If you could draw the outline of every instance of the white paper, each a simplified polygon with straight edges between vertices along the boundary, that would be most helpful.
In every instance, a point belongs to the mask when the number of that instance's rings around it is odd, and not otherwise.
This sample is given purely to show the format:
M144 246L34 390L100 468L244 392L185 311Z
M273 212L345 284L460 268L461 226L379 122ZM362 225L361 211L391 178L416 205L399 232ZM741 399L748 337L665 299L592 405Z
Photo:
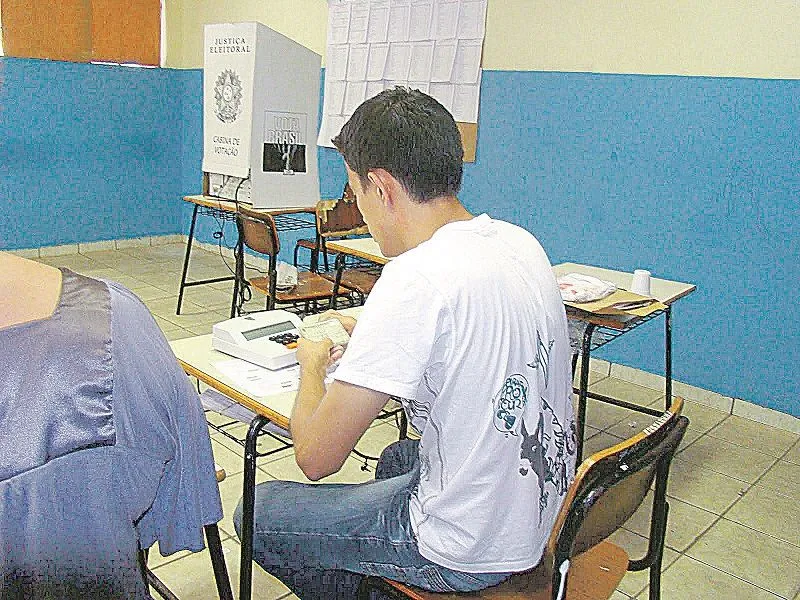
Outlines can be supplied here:
M410 67L407 78L411 81L430 81L431 77L434 45L433 41L411 44Z
M323 123L320 135L321 139L325 140L329 146L333 147L331 140L337 136L340 132L342 127L346 121L345 117L340 115L329 115Z
M323 113L320 124L319 132L317 138L317 142L318 146L334 147L331 140L334 136L330 133L331 129L331 125L330 121L334 116Z
M300 329L302 337L316 342L330 339L334 345L346 346L351 338L339 320L335 318L329 318L322 320L317 320L313 322L304 322Z
M365 43L367 40L367 36L370 8L368 3L362 2L354 2L351 6L349 29L349 36L348 41L351 43Z
M369 46L366 44L358 44L356 45L351 45L348 57L347 66L347 79L349 82L358 81L365 81L367 78L367 61L369 57Z
M480 85L480 77L475 84L462 84L454 86L455 87L452 113L456 121L462 122L477 123Z
M480 88L480 68L487 4L487 0L329 0L329 22L325 94L325 102L318 139L318 144L331 146L329 139L337 135L344 123L360 103L382 91L399 85L421 90L435 97L458 119L476 123Z
M374 44L370 45L369 55L367 67L366 79L371 82L374 81L383 80L389 48L389 43L382 43L380 44Z
M385 42L388 40L389 22L389 10L390 4L389 0L371 0L369 12L369 19L367 41L373 43Z
M459 13L458 28L458 37L461 39L483 39L485 31L486 0L461 0Z
M234 382L235 386L245 391L250 396L259 397L273 395L285 392L297 391L299 387L299 365L273 371L236 358L218 362L213 366L225 376Z
M440 0L435 7L435 13L433 21L433 39L438 40L453 39L457 38L459 5L457 1L448 1Z
M343 2L339 3L331 2L329 5L329 16L328 39L328 44L345 44L349 41L350 18L350 4Z
M426 40L430 40L430 32L433 13L433 4L431 0L412 0L410 17L409 40L415 41Z
M343 114L343 106L347 82L341 81L332 81L325 86L325 103L327 107L327 112L331 114Z
M378 80L376 81L368 81L365 94L365 100L373 97L385 89L386 89L385 80Z
M411 46L409 43L390 43L388 55L385 68L385 79L396 79L407 80L410 66Z
M435 83L431 82L428 93L442 104L447 109L452 113L454 91L455 85L448 83Z
M388 25L389 25L388 34L388 39L390 42L405 41L409 40L410 16L410 6L407 2L406 5L402 5L393 0L390 7Z
M457 40L436 41L434 48L431 77L430 82L449 82L451 78L454 64L457 47Z
M348 45L336 45L329 47L327 54L326 67L326 78L340 81L345 79L347 74L349 47Z
M343 114L349 117L364 100L366 91L366 81L357 81L353 82L348 82L344 100Z
M455 56L451 81L458 84L467 83L476 83L478 79L478 75L480 67L482 44L482 40L459 40Z
M237 403L232 399L213 388L207 388L200 396L202 405L205 410L211 410L225 416L244 423L249 423L256 415L256 413Z

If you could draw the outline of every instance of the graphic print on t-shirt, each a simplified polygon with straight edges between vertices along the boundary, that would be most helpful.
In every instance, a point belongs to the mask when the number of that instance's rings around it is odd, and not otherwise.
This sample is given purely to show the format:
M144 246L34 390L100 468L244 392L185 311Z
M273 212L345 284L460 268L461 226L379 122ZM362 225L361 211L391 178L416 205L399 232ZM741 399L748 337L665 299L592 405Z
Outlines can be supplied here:
M440 460L441 467L443 467L444 461L439 445L440 441L439 428L430 418L430 404L414 399L402 398L400 399L406 413L408 421L417 431L423 431L421 430L429 424L436 433L434 440L436 447L436 452ZM428 480L430 476L431 472L430 458L427 452L423 451L423 440L420 440L420 445L418 451L418 455L420 459L420 480ZM440 476L443 471L440 467ZM440 483L443 487L444 482Z
M507 434L518 435L520 430L521 418L527 404L527 395L530 386L528 380L522 374L513 374L507 378L493 400L494 427L499 431Z
M538 330L537 331L537 345L536 356L533 361L526 365L532 368L539 370L542 376L544 388L547 388L549 377L549 358L550 352L554 343L554 340L549 340L547 344L545 345Z
M566 431L545 399L541 398L542 410L539 416L537 425L533 432L528 432L524 420L521 426L522 442L520 452L520 458L523 463L519 470L521 476L528 476L531 471L538 477L540 493L539 503L540 519L549 502L550 493L545 484L551 484L559 498L566 493L570 480L567 465L567 457L575 453L575 430L574 421L570 426L570 432Z
M520 476L527 477L533 472L538 480L540 492L539 502L540 520L549 502L550 492L546 487L549 483L559 497L565 494L570 480L566 459L575 453L575 426L574 421L565 429L544 397L540 397L541 411L536 415L528 415L538 421L530 431L523 416L528 403L529 381L524 375L516 373L507 377L502 386L493 399L493 423L496 430L505 434L520 437ZM542 390L547 388L549 376L549 357L555 340L545 343L537 330L536 357L526 365L537 372L541 378Z

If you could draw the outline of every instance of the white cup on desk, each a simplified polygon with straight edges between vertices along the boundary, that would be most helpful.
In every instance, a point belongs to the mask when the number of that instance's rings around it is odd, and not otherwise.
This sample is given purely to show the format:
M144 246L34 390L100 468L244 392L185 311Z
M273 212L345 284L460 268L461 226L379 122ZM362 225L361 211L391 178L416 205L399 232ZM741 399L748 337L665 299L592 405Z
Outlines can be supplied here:
M636 269L633 273L630 291L636 294L643 296L650 297L651 293L650 289L651 279L651 274L648 270L640 269Z

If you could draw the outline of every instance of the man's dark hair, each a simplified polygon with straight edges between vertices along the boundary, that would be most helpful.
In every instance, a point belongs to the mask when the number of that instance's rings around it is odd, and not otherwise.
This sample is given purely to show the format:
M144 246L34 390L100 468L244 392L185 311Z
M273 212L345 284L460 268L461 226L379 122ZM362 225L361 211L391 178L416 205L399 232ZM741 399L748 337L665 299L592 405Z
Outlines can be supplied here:
M435 99L419 91L401 87L384 91L362 103L332 141L348 165L365 183L368 172L373 169L384 169L397 179L412 196L420 202L446 195L456 195L460 189L462 174L463 149L460 134L452 115Z

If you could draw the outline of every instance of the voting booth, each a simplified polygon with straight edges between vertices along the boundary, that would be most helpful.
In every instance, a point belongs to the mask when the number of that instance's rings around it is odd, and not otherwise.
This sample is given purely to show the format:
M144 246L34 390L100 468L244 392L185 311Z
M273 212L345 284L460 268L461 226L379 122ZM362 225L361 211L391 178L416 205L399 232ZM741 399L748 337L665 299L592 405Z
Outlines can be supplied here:
M232 200L250 202L257 208L314 207L319 197L319 183L316 144L319 103L321 56L257 22L205 24L204 35L204 134L203 171L208 174L208 194Z

